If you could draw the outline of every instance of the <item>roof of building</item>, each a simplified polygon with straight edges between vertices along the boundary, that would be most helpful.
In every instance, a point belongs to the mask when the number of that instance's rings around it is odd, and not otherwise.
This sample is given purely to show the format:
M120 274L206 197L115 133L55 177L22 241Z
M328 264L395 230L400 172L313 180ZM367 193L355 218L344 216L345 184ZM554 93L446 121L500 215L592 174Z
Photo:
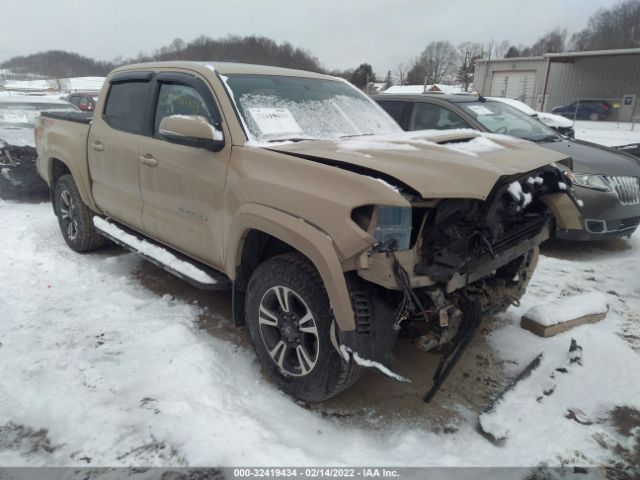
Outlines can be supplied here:
M525 57L514 57L498 59L480 59L476 60L476 63L487 63L510 62L508 63L530 61L543 61L549 59L549 61L560 61L583 57L611 56L624 55L636 55L640 54L640 48L630 48L628 49L598 50L592 51L581 51L554 53L548 53L541 56Z

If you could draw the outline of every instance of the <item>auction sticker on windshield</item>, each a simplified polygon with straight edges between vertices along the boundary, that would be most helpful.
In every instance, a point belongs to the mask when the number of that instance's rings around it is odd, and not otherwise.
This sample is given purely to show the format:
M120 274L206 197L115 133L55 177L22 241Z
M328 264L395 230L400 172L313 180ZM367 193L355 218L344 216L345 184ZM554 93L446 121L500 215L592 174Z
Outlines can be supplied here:
M301 134L302 130L288 108L248 108L250 114L264 136L275 135L282 135Z
M467 107L478 115L492 115L495 113L494 112L485 106L481 105L471 105Z

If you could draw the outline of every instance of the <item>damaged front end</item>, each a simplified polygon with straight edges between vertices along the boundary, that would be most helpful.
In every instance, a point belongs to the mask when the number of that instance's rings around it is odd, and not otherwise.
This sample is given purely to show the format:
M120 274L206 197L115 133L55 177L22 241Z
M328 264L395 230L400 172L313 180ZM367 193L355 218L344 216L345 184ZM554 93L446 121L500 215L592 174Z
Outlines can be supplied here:
M28 145L14 145L6 144L0 138L0 196L11 199L46 192L48 187L46 183L39 175L36 168L36 159L37 157L36 148Z
M424 350L443 348L445 352L434 378L433 388L424 399L430 400L460 357L483 317L517 304L524 293L537 263L539 244L548 238L550 224L558 202L562 204L563 214L567 216L567 197L574 208L574 215L579 216L577 201L572 195L570 179L555 166L547 166L524 175L503 177L484 201L473 199L427 200L404 194L411 204L411 232L409 237L381 238L374 210L370 216L364 208L354 211L353 220L379 241L359 259L357 275L370 288L369 318L364 329L359 323L360 316L355 302L356 331L341 333L341 342L348 351L356 352L362 357L390 368L392 358L391 349L398 335L411 338ZM399 249L399 242L406 242L405 246Z

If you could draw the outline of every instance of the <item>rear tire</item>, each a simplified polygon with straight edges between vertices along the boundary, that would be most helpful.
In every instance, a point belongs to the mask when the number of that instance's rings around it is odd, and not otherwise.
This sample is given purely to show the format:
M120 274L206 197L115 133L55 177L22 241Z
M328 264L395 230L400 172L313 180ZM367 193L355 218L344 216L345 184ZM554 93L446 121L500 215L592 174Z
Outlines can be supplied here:
M93 224L93 213L82 200L80 193L71 175L60 176L54 187L54 205L62 235L70 248L77 252L85 252L102 248L108 240L97 232Z
M290 253L274 257L264 262L254 271L248 284L246 302L246 322L256 354L269 376L280 389L295 398L307 402L319 402L330 398L349 386L361 375L362 369L351 360L346 361L336 349L330 338L334 320L325 287L315 267L302 254Z
M600 120L600 114L593 112L595 113L591 113L589 118L593 121L597 121Z

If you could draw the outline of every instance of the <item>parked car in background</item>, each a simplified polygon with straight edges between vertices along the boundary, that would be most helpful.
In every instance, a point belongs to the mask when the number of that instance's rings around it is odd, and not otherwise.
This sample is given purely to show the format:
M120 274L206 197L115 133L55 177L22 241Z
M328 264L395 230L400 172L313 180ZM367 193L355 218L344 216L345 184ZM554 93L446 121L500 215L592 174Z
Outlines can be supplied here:
M518 100L500 97L487 97L487 99L493 100L505 103L514 107L526 114L541 121L541 122L557 131L562 135L572 138L575 138L574 122L560 115L546 112L540 112L533 109L523 102Z
M432 129L441 130L470 128L487 132L509 135L532 141L540 145L571 157L574 174L574 188L576 196L581 200L582 220L582 229L558 229L555 234L558 238L577 240L594 240L618 236L630 236L640 223L640 160L631 155L588 142L565 138L536 119L503 102L467 95L383 95L372 97L395 118L404 130L419 130Z
M94 111L98 98L98 93L94 92L74 92L76 93L69 94L66 98L67 101L75 106L82 111Z
M134 250L173 273L207 290L231 290L234 323L247 326L253 346L266 372L280 388L297 399L312 402L327 399L355 382L364 366L390 373L393 346L400 330L411 331L430 348L453 343L449 356L462 350L484 314L508 306L522 296L535 267L539 243L546 239L553 211L560 212L558 221L580 225L576 198L566 189L567 175L555 165L567 156L505 136L491 140L481 133L440 132L424 135L407 134L367 96L344 80L315 73L273 67L230 63L162 62L123 66L109 74L94 115L49 113L38 122L38 170L51 187L53 204L64 239L74 251L86 251L104 246L105 236ZM445 368L434 383L436 387L451 368Z
M46 191L47 185L37 173L35 164L36 156L34 129L36 120L43 111L78 111L78 109L66 101L50 98L23 96L6 96L0 98L0 196L7 198L15 198L21 195L27 195L40 191Z
M601 100L580 100L565 106L559 106L552 109L552 113L555 114L560 115L573 120L578 119L586 119L596 121L606 119L612 112L611 106L607 101Z

